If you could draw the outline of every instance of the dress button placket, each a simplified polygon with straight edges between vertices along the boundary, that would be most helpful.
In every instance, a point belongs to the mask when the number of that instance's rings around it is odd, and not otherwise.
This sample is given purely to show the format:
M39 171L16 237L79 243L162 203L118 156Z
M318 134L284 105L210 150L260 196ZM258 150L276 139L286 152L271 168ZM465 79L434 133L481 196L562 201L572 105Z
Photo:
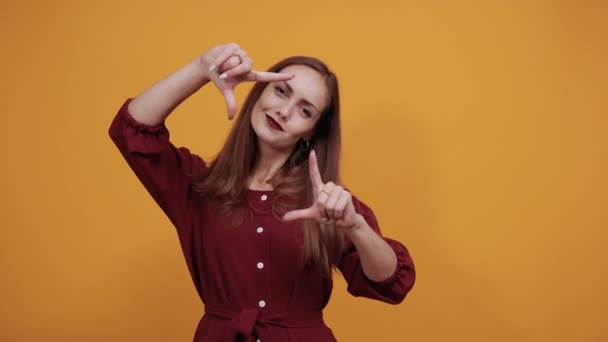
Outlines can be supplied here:
M260 308L264 308L266 306L266 302L265 300L261 300L257 303ZM262 226L258 226L256 230L257 234L261 234L264 232L264 228ZM268 200L268 195L264 194L260 196L260 200L264 202ZM264 265L265 266L263 262L258 262L256 266L260 270L264 269ZM256 342L261 342L261 340L257 338Z

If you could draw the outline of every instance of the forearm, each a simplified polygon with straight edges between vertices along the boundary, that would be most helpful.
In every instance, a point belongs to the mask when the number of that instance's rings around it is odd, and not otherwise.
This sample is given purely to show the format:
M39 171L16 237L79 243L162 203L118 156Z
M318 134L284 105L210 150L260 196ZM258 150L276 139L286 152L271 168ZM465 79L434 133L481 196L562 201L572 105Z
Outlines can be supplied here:
M207 70L203 67L199 56L194 60L167 77L156 83L132 100L129 105L129 112L137 122L153 126L160 123L182 102L198 90L209 81Z
M346 236L355 246L358 253L363 271L368 278L373 281L382 281L387 279L393 275L397 267L397 257L394 251L387 242L372 229L366 222L360 214L359 223L346 231Z

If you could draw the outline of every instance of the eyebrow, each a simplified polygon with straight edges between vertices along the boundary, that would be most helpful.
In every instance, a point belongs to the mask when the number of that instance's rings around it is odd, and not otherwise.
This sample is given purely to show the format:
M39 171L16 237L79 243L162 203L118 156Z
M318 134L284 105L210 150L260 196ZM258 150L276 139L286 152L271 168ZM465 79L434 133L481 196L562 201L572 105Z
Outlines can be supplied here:
M312 106L318 113L318 109L314 104L307 100L303 98L301 101L308 105ZM282 82L284 83L287 89L290 93L293 93L293 89L292 88L287 81Z

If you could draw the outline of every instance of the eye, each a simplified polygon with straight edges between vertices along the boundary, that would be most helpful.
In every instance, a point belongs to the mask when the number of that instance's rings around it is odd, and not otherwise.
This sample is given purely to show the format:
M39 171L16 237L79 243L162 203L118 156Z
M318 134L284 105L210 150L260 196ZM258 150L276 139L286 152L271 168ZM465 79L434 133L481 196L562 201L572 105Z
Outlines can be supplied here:
M311 117L312 115L312 114L308 109L304 108L303 111L304 115L307 117Z
M282 87L278 86L275 86L274 88L276 93L280 95L285 95L285 91Z

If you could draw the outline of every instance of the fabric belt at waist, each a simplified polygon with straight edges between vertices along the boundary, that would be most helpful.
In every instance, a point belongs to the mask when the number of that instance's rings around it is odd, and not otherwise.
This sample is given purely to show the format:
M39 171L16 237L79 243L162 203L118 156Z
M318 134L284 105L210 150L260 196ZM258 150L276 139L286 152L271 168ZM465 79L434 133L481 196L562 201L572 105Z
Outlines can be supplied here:
M323 319L322 311L296 312L289 312L268 314L262 313L256 309L235 310L215 307L205 306L205 313L209 316L229 321L232 328L239 333L246 336L252 336L255 325L269 325L288 328L325 327Z

